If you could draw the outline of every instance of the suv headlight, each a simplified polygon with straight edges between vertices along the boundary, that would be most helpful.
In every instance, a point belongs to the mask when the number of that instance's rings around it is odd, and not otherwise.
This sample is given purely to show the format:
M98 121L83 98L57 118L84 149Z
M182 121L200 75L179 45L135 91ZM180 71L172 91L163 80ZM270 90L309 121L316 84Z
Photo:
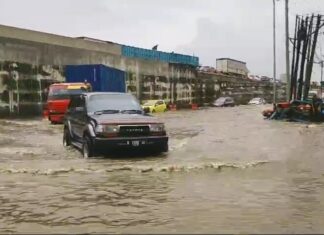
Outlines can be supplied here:
M163 132L165 131L165 127L164 124L151 124L150 127L150 131L153 132Z
M119 131L119 127L116 125L104 125L100 124L98 125L97 125L95 129L96 133L118 133Z

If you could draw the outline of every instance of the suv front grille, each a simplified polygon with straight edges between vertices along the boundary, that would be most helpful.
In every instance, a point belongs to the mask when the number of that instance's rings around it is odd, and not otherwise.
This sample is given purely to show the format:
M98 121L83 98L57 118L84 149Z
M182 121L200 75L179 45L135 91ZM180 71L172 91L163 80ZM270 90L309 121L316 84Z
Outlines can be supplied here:
M150 134L150 130L149 126L120 126L120 128L119 135L123 137L131 137L148 136Z

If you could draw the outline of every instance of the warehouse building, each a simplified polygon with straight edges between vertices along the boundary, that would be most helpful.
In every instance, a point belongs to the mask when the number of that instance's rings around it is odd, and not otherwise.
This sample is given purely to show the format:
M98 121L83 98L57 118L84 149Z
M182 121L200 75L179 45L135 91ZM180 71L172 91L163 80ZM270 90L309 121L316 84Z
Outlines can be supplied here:
M229 58L218 58L220 59L216 59L216 69L219 71L224 73L235 74L241 75L247 77L249 70L247 69L246 62L241 61Z
M46 100L46 90L49 84L56 81L65 81L65 69L67 65L76 65L99 64L124 71L126 75L126 83L127 91L132 93L137 96L140 100L153 99L164 99L170 102L178 102L177 92L183 86L177 82L186 79L190 80L197 77L196 68L199 64L199 58L194 56L159 51L118 44L113 42L84 37L73 38L25 29L0 25L0 98L2 106L6 106L11 98L13 103L19 107L32 104L43 104ZM187 102L191 102L193 97L191 93L187 96L181 96L182 101ZM16 73L16 78L11 77ZM187 90L182 94L188 94ZM33 110L28 107L27 110Z

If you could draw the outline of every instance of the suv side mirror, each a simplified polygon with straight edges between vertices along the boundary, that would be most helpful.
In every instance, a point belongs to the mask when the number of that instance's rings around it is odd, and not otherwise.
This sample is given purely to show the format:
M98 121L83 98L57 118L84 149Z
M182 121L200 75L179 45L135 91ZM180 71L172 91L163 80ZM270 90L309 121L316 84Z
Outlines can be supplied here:
M150 111L150 109L148 108L144 108L143 110L145 114L149 113Z
M85 110L85 108L81 106L80 107L76 107L75 110L77 112L84 112Z

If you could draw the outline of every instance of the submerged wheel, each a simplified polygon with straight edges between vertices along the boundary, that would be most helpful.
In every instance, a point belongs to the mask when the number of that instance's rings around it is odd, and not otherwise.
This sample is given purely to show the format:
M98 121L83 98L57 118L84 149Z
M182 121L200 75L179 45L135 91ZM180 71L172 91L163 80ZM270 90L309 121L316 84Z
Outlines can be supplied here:
M163 143L165 144L162 144L160 148L160 152L164 153L169 151L169 148L168 143Z
M82 149L82 153L84 158L88 158L93 157L94 153L93 155L93 147L92 142L89 136L86 136L85 135L83 144Z
M70 146L71 144L71 136L69 131L67 127L64 128L63 137L63 146L66 147Z
M48 119L53 126L54 124L55 126L56 122L52 120L51 116L48 116Z

